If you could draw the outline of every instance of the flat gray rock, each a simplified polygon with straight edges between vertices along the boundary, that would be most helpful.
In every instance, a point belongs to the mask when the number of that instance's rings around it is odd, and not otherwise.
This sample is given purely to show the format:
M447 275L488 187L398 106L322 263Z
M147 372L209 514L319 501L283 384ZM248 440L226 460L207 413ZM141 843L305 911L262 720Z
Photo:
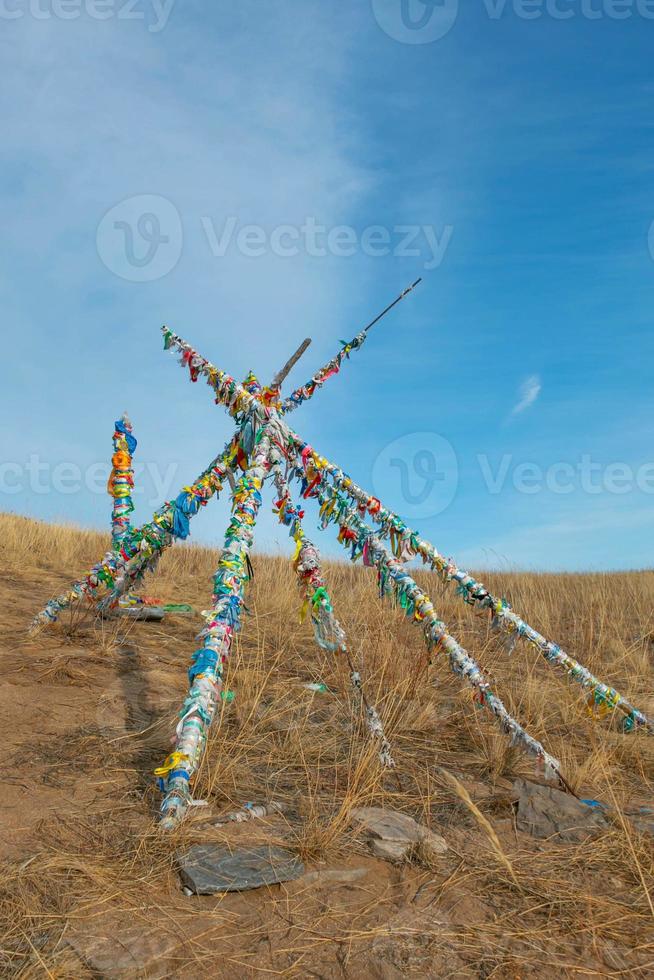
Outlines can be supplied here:
M376 838L372 840L370 845L371 851L374 856L393 863L402 863L408 856L408 852L414 845L410 842L386 840Z
M421 828L413 818L401 812L384 808L372 807L353 808L351 817L373 836L382 840L393 841L400 841L408 843L417 843L421 838Z
M193 845L187 852L176 855L182 880L194 894L203 895L247 890L297 879L304 874L304 866L296 854L279 847L265 845L230 849L221 844Z
M553 787L546 787L520 778L513 784L518 800L517 825L519 829L525 831L538 838L556 838L561 841L570 842L582 842L590 836L608 827L608 822L602 812Z
M352 810L351 818L367 832L371 839L371 849L374 855L388 861L397 862L406 859L417 844L421 845L427 855L432 859L447 852L448 846L444 838L427 827L417 823L413 818L401 812L379 807L361 807Z
M420 840L420 844L423 851L424 855L432 860L445 854L449 848L444 838L439 834L427 828L420 828L425 831Z

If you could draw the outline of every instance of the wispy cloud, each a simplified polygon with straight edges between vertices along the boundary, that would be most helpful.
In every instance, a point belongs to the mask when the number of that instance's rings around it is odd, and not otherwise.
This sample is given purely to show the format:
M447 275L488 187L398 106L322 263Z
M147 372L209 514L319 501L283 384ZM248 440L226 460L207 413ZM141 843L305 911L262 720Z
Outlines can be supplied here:
M565 512L557 515L547 509L551 506L539 496L541 510L552 514L552 519L537 525L518 526L494 537L480 540L478 545L454 553L460 566L478 570L501 567L511 571L541 569L579 571L605 568L626 569L644 567L650 562L638 541L646 541L651 534L643 533L654 525L654 513L650 507L634 506L632 497L624 498L621 506L613 500L596 504L589 506L588 498L581 496ZM623 548L618 552L606 544L612 536L623 541ZM500 527L500 512L496 522Z
M520 414L535 403L539 396L542 389L541 381L538 375L531 375L523 381L519 389L518 396L518 401L511 411L511 418Z

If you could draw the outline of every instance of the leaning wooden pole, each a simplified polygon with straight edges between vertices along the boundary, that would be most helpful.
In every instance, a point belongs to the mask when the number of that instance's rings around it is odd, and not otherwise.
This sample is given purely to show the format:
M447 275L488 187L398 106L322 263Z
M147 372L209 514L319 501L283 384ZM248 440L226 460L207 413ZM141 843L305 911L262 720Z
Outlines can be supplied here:
M201 763L210 726L214 718L222 687L224 673L235 636L241 625L241 614L246 586L250 576L250 552L253 544L256 519L261 503L261 489L271 467L271 438L264 424L254 456L232 495L233 513L225 535L224 545L214 577L213 602L210 612L205 613L205 625L198 637L200 644L193 655L188 674L190 687L179 715L174 749L162 766L155 770L164 797L161 807L161 825L164 830L172 830L180 823L192 802L192 781Z
M135 511L132 496L134 486L133 455L138 444L133 434L133 427L127 415L123 415L114 425L112 467L107 488L113 500L112 513L112 544L115 551L119 551L122 543L131 530L131 514Z
M296 546L293 562L299 585L305 597L300 618L304 619L309 610L317 645L324 650L344 657L348 665L353 692L364 708L366 726L372 740L377 745L380 764L386 768L395 767L389 742L386 737L381 719L375 707L368 699L360 672L354 664L345 633L333 610L332 601L322 572L320 554L314 543L307 537L302 523L303 511L293 503L289 486L282 472L277 471L275 478L278 499L275 503L275 511L281 523L287 526Z
M331 521L339 527L339 542L350 551L353 559L362 558L364 565L378 567L380 593L383 597L390 591L394 594L398 605L422 630L429 651L443 650L448 657L453 672L463 678L474 689L476 701L493 714L502 731L509 737L511 742L536 760L546 778L556 778L567 787L567 782L562 778L560 764L508 711L501 700L492 690L480 666L449 632L445 624L437 617L432 601L409 574L404 563L391 554L375 532L365 522L347 501L339 501L337 492L328 486L322 485L315 487L312 493L320 503L324 527Z
M413 291L423 279L418 278L404 290L376 316L349 342L341 342L342 346L334 357L319 369L317 373L303 385L297 388L281 403L280 410L282 414L292 412L304 402L312 398L328 379L339 373L343 361L347 359L353 351L360 349L368 336L368 332Z
M360 513L368 514L378 527L379 537L388 537L398 554L420 557L424 563L440 574L445 582L455 584L457 595L466 603L490 611L493 626L508 634L512 642L523 639L536 649L548 665L563 673L587 691L593 703L624 714L624 730L628 732L637 729L654 735L654 722L611 685L605 683L553 641L549 640L514 612L506 600L493 595L486 587L467 572L458 567L452 558L446 558L430 543L409 527L399 516L383 505L379 499L360 487L339 467L323 457L290 430L288 436L294 443L301 456L305 474L305 487L319 484L335 488L352 501Z
M162 766L155 770L164 799L161 805L161 825L163 830L172 830L181 822L192 803L192 781L201 763L210 727L215 715L222 687L224 672L236 634L241 628L241 611L251 566L250 559L257 516L262 502L261 491L266 478L272 473L281 478L281 464L286 458L280 446L279 421L275 405L278 386L309 346L307 339L277 375L270 389L263 391L255 378L251 379L250 389L261 393L260 399L247 392L245 411L233 412L242 420L236 441L241 452L247 454L248 462L244 474L232 493L232 516L226 532L224 545L214 579L212 610L205 614L205 626L197 638L202 643L193 655L189 673L190 688L179 715L174 749Z

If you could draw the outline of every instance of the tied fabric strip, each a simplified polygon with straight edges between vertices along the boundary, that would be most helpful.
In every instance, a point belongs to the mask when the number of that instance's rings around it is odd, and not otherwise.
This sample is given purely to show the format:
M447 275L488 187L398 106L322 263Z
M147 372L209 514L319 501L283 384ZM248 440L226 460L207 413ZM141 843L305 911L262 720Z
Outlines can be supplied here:
M246 584L250 577L250 554L253 542L256 518L261 505L261 489L271 470L280 465L283 456L275 449L271 437L274 421L262 424L262 434L251 463L232 493L232 516L226 532L224 545L214 579L212 609L204 613L205 625L198 637L201 645L194 653L189 671L189 692L180 712L173 755L176 760L169 770L159 770L159 787L165 795L160 808L162 829L171 830L182 820L191 804L190 784L201 763L209 729L215 714L222 688L224 672L236 633L240 630Z
M547 778L560 777L560 763L509 714L502 701L493 693L478 664L447 630L446 625L437 618L432 602L407 572L402 562L388 551L372 529L368 527L350 504L332 486L321 486L315 494L320 504L323 528L330 522L348 530L356 539L357 545L355 558L362 557L365 565L377 567L381 596L393 594L398 604L412 620L421 627L429 651L443 649L448 655L453 672L467 681L475 689L475 700L495 716L502 731L509 736L512 745L516 745L535 759ZM343 544L349 547L349 540Z
M364 691L360 672L355 669L347 644L344 630L334 614L332 604L321 569L319 551L306 536L302 524L304 512L293 504L287 481L278 470L275 476L276 487L279 499L274 504L280 523L289 527L289 534L296 543L294 563L299 585L305 596L301 616L302 620L310 607L316 643L322 648L330 652L342 652L346 657L350 672L350 680L356 697L364 705L366 725L372 739L379 747L379 758L383 768L395 767L390 744L385 735L381 719L374 705L369 702Z
M191 380L196 382L202 374L214 391L217 403L225 406L233 417L240 422L246 412L256 411L261 404L258 398L245 387L197 353L191 346L167 328L162 328L164 339L164 349L174 351L180 355L180 364L188 369ZM271 415L272 407L267 414Z
M108 493L113 497L112 522L112 544L114 551L119 551L122 543L131 530L131 514L135 511L131 494L134 487L134 475L132 467L132 458L137 446L137 441L132 434L133 430L129 417L125 414L114 424L112 468L108 483Z

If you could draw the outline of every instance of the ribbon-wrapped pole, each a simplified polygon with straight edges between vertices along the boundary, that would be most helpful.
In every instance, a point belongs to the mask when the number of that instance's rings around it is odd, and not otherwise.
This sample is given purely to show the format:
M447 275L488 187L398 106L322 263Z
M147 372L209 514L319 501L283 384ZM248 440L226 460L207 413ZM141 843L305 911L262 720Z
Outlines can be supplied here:
M348 342L343 341L338 353L311 378L304 384L293 391L287 398L282 401L281 409L282 415L293 411L306 401L312 398L316 391L331 377L339 373L341 365L344 359L349 358L350 353L361 348L366 339L367 335L363 330Z
M389 552L379 538L342 496L333 487L322 485L313 490L312 494L320 502L323 527L331 522L339 526L339 540L350 552L353 560L361 557L365 565L377 567L381 596L392 590L399 605L414 622L422 627L426 644L430 651L442 649L447 653L453 672L465 679L475 689L475 700L495 716L503 732L509 736L511 742L536 759L548 778L556 777L567 786L561 775L559 762L510 715L500 698L493 693L479 665L448 631L445 625L436 615L432 601L408 573L403 563Z
M453 560L443 557L433 545L405 524L400 517L382 505L379 500L355 484L350 477L337 466L320 456L292 432L290 436L300 452L305 473L304 492L314 485L325 483L328 476L333 485L353 500L361 514L368 514L379 527L379 534L390 539L394 553L406 559L418 556L448 583L455 582L457 594L467 603L489 610L495 626L512 636L514 640L522 637L533 646L550 666L558 668L588 691L594 704L620 710L625 715L624 730L630 731L638 726L654 735L654 723L615 689L603 682L555 643L548 640L513 611L506 601L491 594L489 590L465 571L458 568Z
M349 667L351 684L355 694L364 706L366 725L372 739L379 747L379 758L383 767L394 767L390 744L386 738L380 716L366 696L360 671L355 668L348 646L345 633L334 613L331 599L322 573L319 550L307 537L302 525L304 512L293 504L288 483L279 470L275 476L278 499L274 505L280 523L289 527L289 533L296 545L294 564L299 584L305 596L301 614L302 620L310 608L316 643L323 649L333 653L339 652L345 656Z
M112 469L108 483L108 492L113 499L112 518L112 541L114 551L119 550L122 542L131 529L131 515L134 511L132 496L134 485L134 475L132 467L132 458L138 443L133 435L133 427L128 417L125 413L121 419L116 421L113 439Z
M250 464L232 494L233 514L226 532L224 545L214 579L212 610L204 613L205 625L198 638L202 643L193 655L189 674L190 690L180 712L173 752L155 773L159 778L159 785L165 796L161 806L161 826L168 831L178 825L192 804L191 781L201 762L209 730L221 691L224 671L235 635L240 628L245 589L250 576L250 552L253 544L255 523L261 503L261 489L266 478L282 457L274 445L274 421L268 422L259 416L260 432Z
M187 368L192 382L197 382L200 376L204 376L214 391L217 403L226 407L231 415L237 418L245 413L256 409L260 402L257 396L261 389L254 376L248 376L245 386L204 358L188 343L164 326L162 330L165 350L172 350L180 355L180 365Z

